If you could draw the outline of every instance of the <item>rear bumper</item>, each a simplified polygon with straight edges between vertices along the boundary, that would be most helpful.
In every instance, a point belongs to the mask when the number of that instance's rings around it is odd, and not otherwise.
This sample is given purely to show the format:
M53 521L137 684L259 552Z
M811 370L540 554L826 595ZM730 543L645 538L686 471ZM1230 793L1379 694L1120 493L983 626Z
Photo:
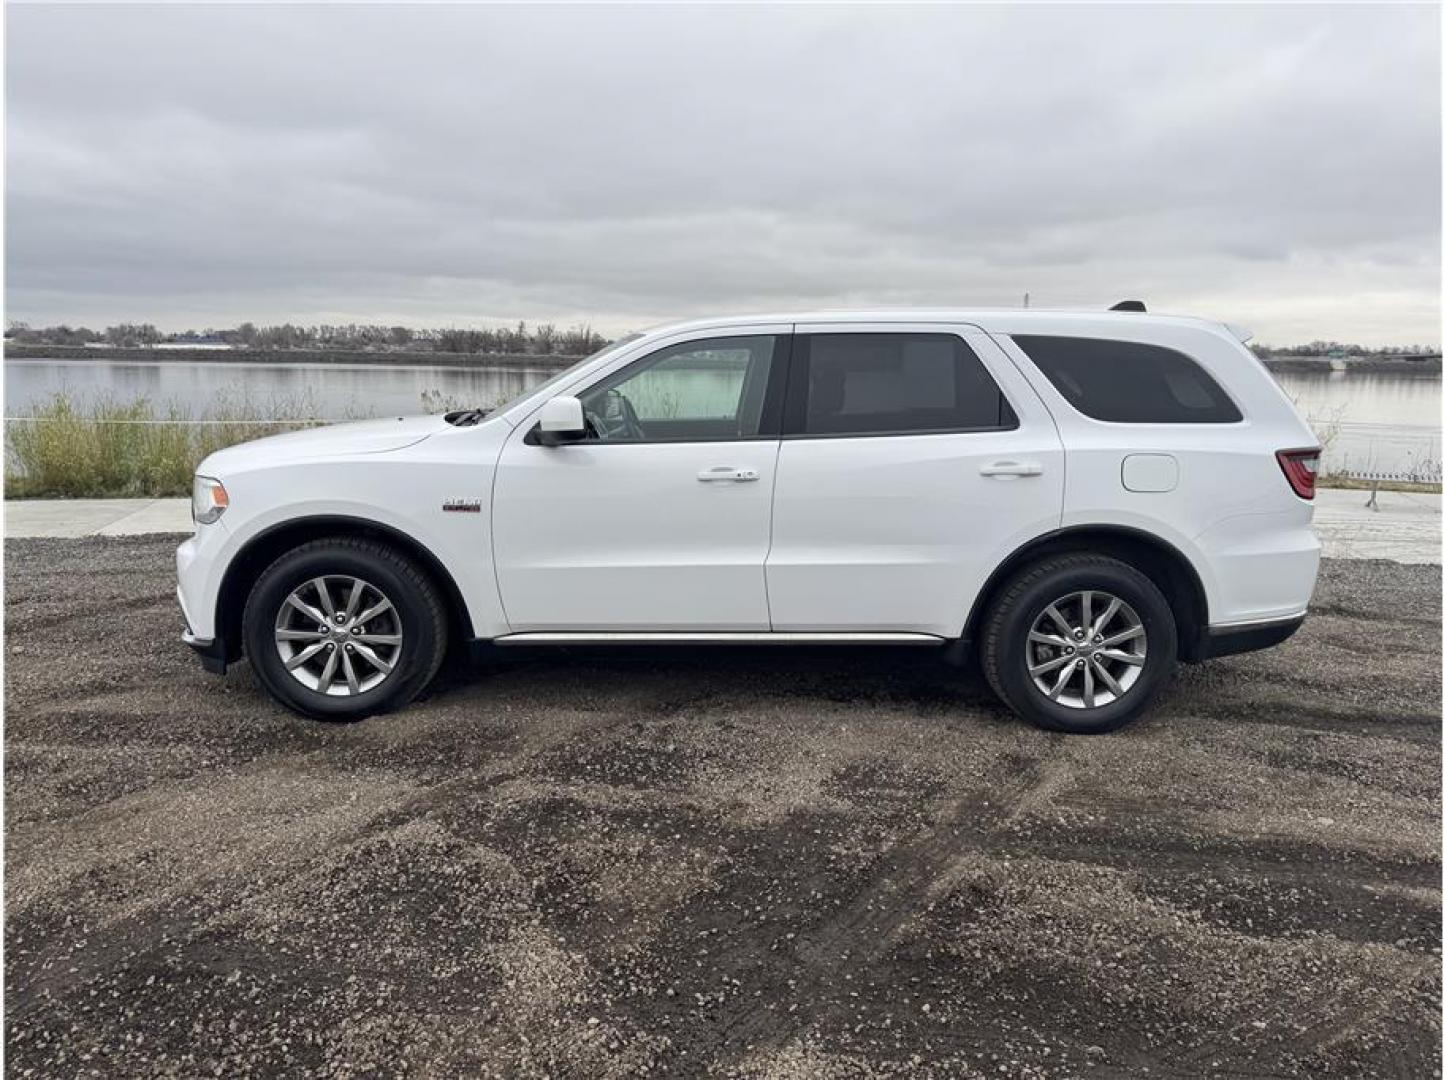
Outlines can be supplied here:
M1202 660L1264 649L1281 643L1293 635L1303 624L1306 615L1301 614L1285 618L1237 625L1212 626L1207 629L1200 645L1198 659Z
M1303 613L1310 601L1315 586L1321 554L1320 543L1308 520L1311 510L1307 504L1283 512L1240 514L1223 520L1199 536L1196 543L1210 580L1206 581L1208 618L1216 630L1286 621Z

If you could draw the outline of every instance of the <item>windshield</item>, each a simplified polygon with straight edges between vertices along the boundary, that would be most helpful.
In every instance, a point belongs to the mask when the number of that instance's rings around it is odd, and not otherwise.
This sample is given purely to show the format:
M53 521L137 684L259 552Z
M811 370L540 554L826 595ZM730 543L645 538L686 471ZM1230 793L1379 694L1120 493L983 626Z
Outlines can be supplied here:
M563 369L541 383L527 389L510 399L500 404L490 411L494 413L502 413L515 404L542 392L571 375L580 365L585 364L611 353L641 338L642 333L633 333L622 337Z

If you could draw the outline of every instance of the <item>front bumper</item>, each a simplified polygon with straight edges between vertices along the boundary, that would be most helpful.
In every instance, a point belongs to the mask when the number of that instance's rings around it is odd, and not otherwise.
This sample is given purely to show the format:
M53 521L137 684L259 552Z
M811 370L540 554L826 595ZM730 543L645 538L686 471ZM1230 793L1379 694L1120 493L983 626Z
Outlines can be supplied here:
M1203 660L1264 649L1281 643L1293 635L1303 624L1306 615L1301 614L1285 618L1238 625L1211 626L1207 630L1201 643L1198 659Z
M217 596L223 572L228 560L226 549L229 534L223 522L199 526L194 534L178 546L175 552L178 594L188 629L198 638L209 639L218 636L216 621Z
M181 635L182 641L197 653L203 668L209 673L224 675L228 664L223 642L196 638L188 628Z
M197 653L205 670L215 674L224 674L227 667L227 659L223 640L199 637L192 629L190 616L187 610L183 590L177 587L177 599L185 624L181 637L181 641Z
M195 534L180 545L176 551L177 583L176 595L184 621L183 642L198 654L205 670L223 675L229 661L236 658L227 655L225 640L216 623L217 568L223 564L219 556L226 537L226 530L221 523L198 527Z

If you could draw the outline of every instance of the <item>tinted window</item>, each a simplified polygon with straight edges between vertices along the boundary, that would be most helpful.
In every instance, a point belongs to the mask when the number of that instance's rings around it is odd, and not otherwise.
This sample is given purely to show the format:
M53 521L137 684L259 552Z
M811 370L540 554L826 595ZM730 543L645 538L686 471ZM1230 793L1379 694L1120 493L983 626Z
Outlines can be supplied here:
M1000 429L1017 427L1016 417L987 370L963 340L952 334L812 334L799 339L789 400L789 432L814 435L897 434Z
M1138 423L1227 423L1242 420L1240 412L1210 375L1196 362L1176 350L1146 344L1108 340L1048 336L1014 335L1013 339L1071 405L1087 416L1104 421Z
M778 339L772 336L720 337L667 347L633 364L580 394L591 442L686 441L749 438L758 435L769 376L773 368Z

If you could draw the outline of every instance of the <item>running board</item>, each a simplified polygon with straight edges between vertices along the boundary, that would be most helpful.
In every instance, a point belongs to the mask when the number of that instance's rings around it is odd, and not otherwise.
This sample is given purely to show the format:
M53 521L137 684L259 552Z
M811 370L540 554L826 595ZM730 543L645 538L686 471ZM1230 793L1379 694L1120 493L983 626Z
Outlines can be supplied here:
M902 632L633 632L573 631L569 632L525 632L509 634L491 640L494 645L608 645L647 644L772 645L827 644L939 646L945 644L945 638L927 634Z

